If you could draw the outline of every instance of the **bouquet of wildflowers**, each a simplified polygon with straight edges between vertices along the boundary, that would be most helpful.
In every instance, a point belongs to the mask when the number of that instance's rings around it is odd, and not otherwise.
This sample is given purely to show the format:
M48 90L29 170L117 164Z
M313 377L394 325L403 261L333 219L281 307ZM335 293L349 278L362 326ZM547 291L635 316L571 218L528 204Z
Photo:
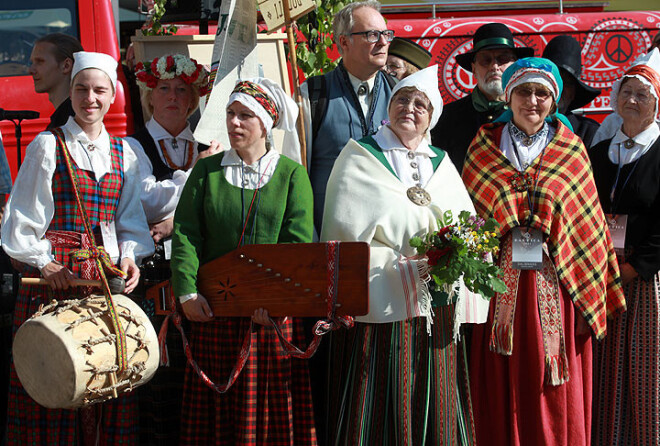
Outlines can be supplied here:
M465 284L469 290L489 299L496 293L504 293L507 288L501 277L502 273L499 267L491 262L492 255L498 252L499 240L495 231L500 225L492 218L485 220L475 216L466 211L461 212L458 217L458 221L454 223L451 211L446 211L438 221L440 229L429 233L422 237L413 237L410 241L410 245L417 249L418 254L427 256L430 275L439 288L449 291L455 282L462 276Z

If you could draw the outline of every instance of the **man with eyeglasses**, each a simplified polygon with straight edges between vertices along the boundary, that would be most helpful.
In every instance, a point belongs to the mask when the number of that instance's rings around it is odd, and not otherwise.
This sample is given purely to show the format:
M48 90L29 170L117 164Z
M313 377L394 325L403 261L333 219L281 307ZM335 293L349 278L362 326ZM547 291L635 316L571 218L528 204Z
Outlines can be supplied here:
M431 133L433 145L446 151L459 172L461 172L469 145L481 126L495 120L505 109L501 79L506 68L519 58L534 56L534 49L527 47L516 47L511 30L502 23L489 23L477 28L473 38L473 48L468 52L456 56L457 63L476 78L477 84L470 95L446 105L438 123Z
M374 134L387 117L387 106L395 79L380 70L386 65L389 45L394 37L394 31L388 30L384 19L380 13L380 2L372 0L350 3L335 15L333 23L334 41L342 58L339 65L333 70L323 75L309 78L302 86L301 91L305 99L307 154L310 177L314 193L314 219L316 231L320 233L327 181L338 154L350 138L358 140L366 136Z

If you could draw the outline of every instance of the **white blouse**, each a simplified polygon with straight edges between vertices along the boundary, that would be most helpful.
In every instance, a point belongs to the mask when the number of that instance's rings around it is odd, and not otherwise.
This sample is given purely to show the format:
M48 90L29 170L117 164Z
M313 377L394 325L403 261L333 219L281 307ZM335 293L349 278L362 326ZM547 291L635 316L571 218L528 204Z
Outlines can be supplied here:
M278 163L280 155L276 150L271 149L259 160L250 165L244 163L233 147L224 154L221 164L224 168L224 175L226 180L235 187L240 187L253 190L265 186L272 177Z
M500 149L505 156L517 170L522 172L526 170L529 165L531 165L553 138L556 131L554 127L545 123L548 130L547 134L536 139L531 145L527 146L519 142L515 146L508 129L512 122L508 122L503 128L500 143Z
M153 174L153 166L140 143L134 138L128 136L126 140L134 151L137 157L139 169L139 175L141 182L141 198L143 207L149 223L157 223L173 216L184 186L191 171L191 168L187 170L176 170L171 179L158 181ZM188 155L187 150L189 141L193 143L193 164L198 155L198 144L195 140L189 125L176 137L167 132L153 117L144 125L154 140L161 160L167 165L166 159L160 151L159 140L164 142L165 149L172 162L180 166L184 166ZM176 149L172 142L176 140Z
M625 141L631 139L623 133L621 129L617 130L610 144L608 152L608 156L611 162L615 164L625 165L634 162L646 153L660 136L660 127L657 125L652 125L633 138L634 144L632 148L626 149L624 145ZM621 154L621 160L619 160L619 154Z
M24 161L18 174L4 214L1 231L2 245L9 256L19 261L40 269L54 260L50 243L44 236L54 216L54 200L52 190L52 180L56 165L56 139L51 132L41 132L27 148ZM154 248L140 200L137 161L136 156L127 143L123 143L123 156L124 182L115 217L115 226L121 259L127 257L139 263L141 259L152 254ZM99 137L91 142L72 116L62 128L72 158L79 168L93 172L98 180L111 170L110 142L108 132L103 128Z
M379 130L373 137L383 151L385 157L402 183L408 187L418 186L425 187L433 174L433 165L431 159L437 156L429 146L427 140L423 138L415 150L410 150L404 146L396 135L389 126L382 126Z

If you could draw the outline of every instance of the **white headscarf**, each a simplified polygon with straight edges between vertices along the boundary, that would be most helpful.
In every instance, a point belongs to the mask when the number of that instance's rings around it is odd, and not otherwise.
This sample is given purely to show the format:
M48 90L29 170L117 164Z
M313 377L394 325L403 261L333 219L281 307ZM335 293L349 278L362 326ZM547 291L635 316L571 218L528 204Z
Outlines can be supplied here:
M429 131L436 125L441 115L443 108L443 101L438 86L438 65L433 65L410 75L398 82L393 89L388 106L388 111L391 104L392 99L401 88L408 87L413 87L426 95L433 107L433 112L428 130Z
M618 79L613 83L610 95L610 105L616 114L618 106L617 98L624 79L633 77L641 81L644 85L648 86L651 93L656 98L655 113L655 118L657 122L659 119L660 112L658 104L659 100L656 90L652 83L645 77L639 74L625 74L619 79ZM653 50L641 56L632 63L631 68L640 65L646 65L660 75L660 51L655 47Z
M71 84L79 72L86 69L93 68L101 70L109 77L113 87L113 89L116 89L117 77L117 61L111 56L107 54L95 52L89 52L81 51L73 54L74 58L74 62L71 74Z

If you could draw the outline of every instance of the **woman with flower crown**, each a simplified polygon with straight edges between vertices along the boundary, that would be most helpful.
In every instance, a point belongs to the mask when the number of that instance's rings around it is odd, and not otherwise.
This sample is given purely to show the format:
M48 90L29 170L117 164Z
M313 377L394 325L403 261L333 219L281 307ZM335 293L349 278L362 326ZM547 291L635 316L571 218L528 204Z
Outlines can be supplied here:
M142 266L144 286L148 287L170 278L170 267L169 263L174 213L184 185L194 165L198 160L217 152L216 146L208 147L195 141L188 119L197 108L201 97L205 95L208 79L207 71L193 59L181 54L164 55L146 63L138 63L136 67L136 81L141 90L142 102L147 106L151 116L144 127L126 139L138 156L139 173L142 203L156 248L156 254L145 260ZM153 379L137 391L140 397L140 423L141 445L159 444L172 438L178 438L184 373L186 361L179 332L172 325L167 332L167 365L160 367ZM160 329L165 316L155 316L152 309L145 308L156 330Z
M251 319L237 317L215 318L205 297L197 292L198 267L243 245L311 242L313 231L313 197L310 181L303 167L279 153L267 143L267 137L273 126L294 133L298 110L296 105L277 84L267 79L259 78L237 83L229 98L226 110L226 122L231 149L198 161L184 187L174 218L172 262L172 284L187 319L191 321L190 345L192 354L197 363L213 381L226 380L239 355L244 338L251 337L252 345L245 368L225 394L212 391L190 365L186 370L184 389L181 444L276 445L316 445L316 440L307 362L286 356L264 310L257 310ZM277 318L284 337L298 346L304 342L301 319Z
M523 58L515 62L504 72L502 81L508 109L496 122L481 127L469 149L463 173L463 179L481 218L495 218L500 224L500 264L508 290L491 299L487 324L473 327L471 350L470 376L478 443L496 445L589 445L591 440L592 396L592 337L602 339L608 329L606 318L625 307L614 250L599 201L584 144L571 130L567 118L556 113L563 82L555 64L544 58Z
M142 99L152 116L146 123L144 128L127 138L138 156L142 189L141 199L150 227L155 243L167 239L171 236L173 215L184 185L192 168L197 160L215 153L195 141L188 119L198 107L200 99L205 93L208 80L208 76L205 69L193 59L181 54L174 54L156 58L150 63L138 63L136 67L136 79L141 91Z

